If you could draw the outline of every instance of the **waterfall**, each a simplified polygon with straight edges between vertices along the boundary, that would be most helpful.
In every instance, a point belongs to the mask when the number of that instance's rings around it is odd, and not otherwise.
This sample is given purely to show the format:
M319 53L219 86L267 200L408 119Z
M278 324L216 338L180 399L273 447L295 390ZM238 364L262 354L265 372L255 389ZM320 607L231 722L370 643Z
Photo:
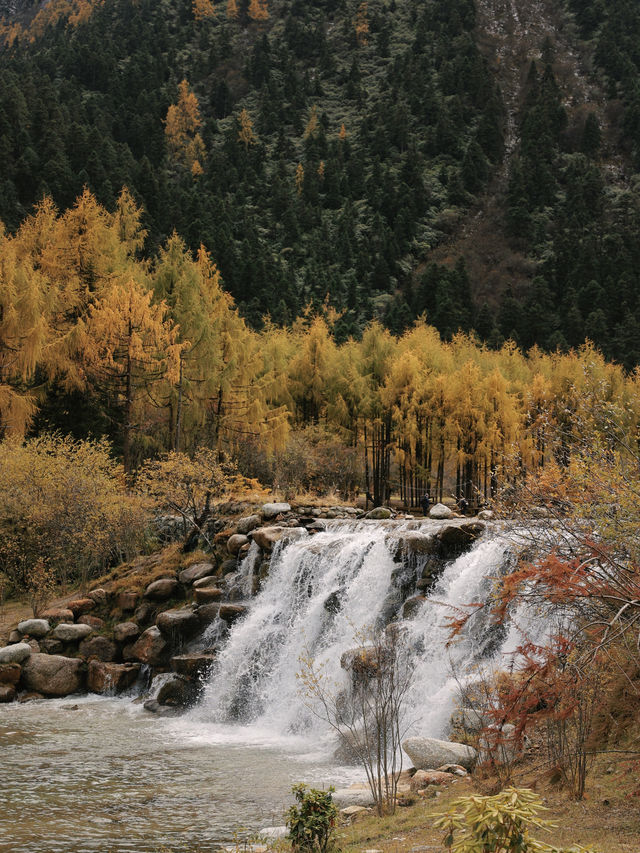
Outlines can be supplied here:
M321 737L327 732L300 692L300 658L310 654L323 667L324 677L337 685L346 684L347 674L340 667L341 654L356 645L355 632L401 619L403 599L421 575L428 556L413 551L409 558L401 549L406 536L426 540L435 536L448 522L424 521L395 522L333 521L325 532L277 542L272 555L269 574L246 615L232 627L196 715L202 722L229 723L275 733ZM467 553L448 561L424 603L418 602L411 619L403 620L413 674L407 705L407 716L414 732L437 737L444 735L460 684L472 677L481 661L500 660L508 632L492 624L484 612L473 617L456 642L450 643L448 619L467 603L485 600L496 577L505 572L510 559L509 543L497 534L484 534Z

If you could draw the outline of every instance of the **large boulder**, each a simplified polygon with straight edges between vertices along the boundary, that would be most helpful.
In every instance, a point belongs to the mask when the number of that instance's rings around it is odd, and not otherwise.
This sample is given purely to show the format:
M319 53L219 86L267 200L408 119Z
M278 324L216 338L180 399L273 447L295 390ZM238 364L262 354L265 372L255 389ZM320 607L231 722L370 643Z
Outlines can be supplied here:
M40 641L40 650L49 654L63 654L65 644L61 640L50 638L46 638Z
M136 591L129 590L127 591L123 591L118 594L116 600L116 608L122 612L129 612L135 610L138 602L139 596Z
M281 514L287 513L291 511L291 507L289 503L281 502L275 502L271 503L267 503L262 506L262 517L266 520L272 519Z
M115 660L117 653L117 648L114 642L103 636L97 636L84 639L79 646L79 653L86 659L96 659L103 662L110 662Z
M16 693L14 685L0 683L0 703L7 703L11 702L15 699Z
M29 619L20 622L18 625L18 629L23 635L27 635L31 637L40 638L46 636L51 629L50 623L45 619Z
M438 533L436 537L441 555L449 557L456 556L462 553L471 547L475 540L481 535L485 528L483 524L479 522L471 522L459 525L454 524L443 527Z
M143 663L158 666L163 665L166 661L169 651L169 646L158 627L152 626L144 631L137 641L132 645L128 651L127 658L137 660Z
M248 516L243 517L238 520L236 527L238 533L246 535L260 525L261 521L261 516L257 514L253 514Z
M157 702L161 705L184 707L193 704L197 697L199 690L199 685L181 675L175 675L174 677L165 682L158 692L157 698Z
M264 550L271 551L275 545L290 528L278 526L270 526L256 529L252 532L253 540Z
M156 620L156 624L164 636L171 638L177 638L184 639L192 636L199 631L200 625L197 616L194 611L189 608L179 608L181 609L170 610L162 612Z
M87 593L87 598L92 599L97 606L102 606L106 605L108 596L106 590L102 588L97 588Z
M178 655L171 658L170 663L171 669L177 674L198 681L206 680L215 662L216 656L210 653L192 653L190 654Z
M402 613L403 619L408 620L414 619L421 611L426 600L426 597L422 595L416 595L406 600L404 604Z
M200 562L194 564L180 572L179 577L180 582L185 585L191 584L195 581L215 573L215 566L210 562Z
M200 587L194 590L196 604L200 605L212 602L216 602L221 600L223 596L223 590L217 587L210 587Z
M149 584L145 590L144 594L145 598L156 601L164 601L169 599L177 593L179 587L178 580L174 577L168 577L159 579Z
M249 540L247 536L243 534L238 533L231 535L227 541L227 549L231 555L236 555L239 553L240 549L249 544Z
M63 642L78 642L94 632L89 625L69 623L61 623L56 626L52 633L52 637Z
M50 623L67 622L74 622L74 614L69 608L51 608L42 612L41 617Z
M389 519L392 517L392 511L388 507L380 506L374 508L365 514L366 519L380 520Z
M339 810L354 805L367 807L375 805L374 798L369 787L364 785L362 786L338 789L332 793L332 801Z
M467 745L425 737L410 737L402 743L402 748L409 757L416 769L431 770L445 764L458 764L469 770L474 764L477 757L476 750Z
M16 663L21 664L32 654L32 650L29 644L22 642L0 648L0 664L11 663Z
M89 625L93 630L98 631L104 629L106 624L104 620L98 617L89 614L81 615L78 620L78 624Z
M194 590L198 589L209 588L218 588L224 581L217 576L206 576L195 581L194 580L193 586Z
M76 658L70 658L58 655L32 654L23 664L22 683L27 690L34 691L50 696L65 696L76 692L82 688L84 679L83 660Z
M216 602L201 605L197 608L196 613L201 626L202 627L206 626L217 620L219 616L220 604Z
M247 608L245 606L237 604L230 604L226 603L219 606L219 614L220 618L231 624L244 614ZM205 607L210 605L204 605Z
M439 520L450 519L454 517L454 512L450 508L445 505L441 503L437 503L430 509L429 513L429 517L435 519Z
M92 692L100 694L110 694L119 693L131 687L137 680L140 670L140 664L134 663L119 664L97 660L91 660L88 667L88 689Z
M121 643L126 643L133 642L140 634L140 629L137 623L130 621L119 623L113 628L113 635L116 642Z
M75 619L95 608L96 602L91 598L88 597L79 599L72 601L67 604L67 608L72 611Z
M410 782L410 790L415 791L423 790L429 785L446 785L451 783L455 777L452 773L435 770L417 770Z

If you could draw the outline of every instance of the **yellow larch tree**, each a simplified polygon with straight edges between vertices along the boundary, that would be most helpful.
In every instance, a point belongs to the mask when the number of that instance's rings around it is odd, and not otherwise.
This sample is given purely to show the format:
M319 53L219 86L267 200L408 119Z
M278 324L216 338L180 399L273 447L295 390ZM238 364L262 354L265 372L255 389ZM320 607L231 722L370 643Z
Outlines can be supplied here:
M248 11L248 15L251 20L258 22L264 21L269 18L269 14L267 4L267 0L250 0Z
M360 4L353 20L354 29L358 46L365 46L368 42L369 27L368 14L368 8L366 0Z
M257 143L257 138L254 131L252 120L247 110L243 108L240 113L237 120L238 126L238 130L237 139L245 145L245 150L247 150L249 146Z
M230 20L237 20L239 16L239 11L237 3L237 0L227 0L226 11L227 18Z
M297 194L300 196L302 193L304 185L305 172L302 163L298 163L295 174L295 181Z
M193 0L192 7L194 18L199 21L215 18L216 14L215 4L210 0Z
M187 80L183 79L179 86L178 103L170 105L165 121L165 133L170 155L174 162L179 163L189 169L194 177L202 174L204 161L206 154L204 143L198 129L202 124L198 100L195 94L191 91Z
M317 105L314 104L311 109L309 119L305 130L304 137L305 140L309 139L314 137L318 130L319 122L317 112Z

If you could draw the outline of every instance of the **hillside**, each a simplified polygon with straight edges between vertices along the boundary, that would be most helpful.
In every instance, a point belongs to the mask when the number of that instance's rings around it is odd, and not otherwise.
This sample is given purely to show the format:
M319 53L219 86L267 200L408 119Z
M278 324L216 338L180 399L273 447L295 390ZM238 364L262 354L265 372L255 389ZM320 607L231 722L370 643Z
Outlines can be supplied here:
M225 285L252 326L260 326L266 313L277 323L290 323L309 304L319 308L326 301L343 314L335 327L338 339L359 334L368 320L378 318L397 334L423 312L445 337L472 329L493 347L510 337L524 347L568 348L588 338L629 368L639 361L637 274L640 251L636 181L640 97L636 85L640 16L631 3L546 0L537 3L458 0L451 2L257 2L94 0L3 0L5 48L0 56L0 142L5 168L0 179L0 219L13 231L45 193L63 210L71 206L85 185L111 211L124 184L145 209L146 253L153 255L175 228L194 251L203 242L219 266Z

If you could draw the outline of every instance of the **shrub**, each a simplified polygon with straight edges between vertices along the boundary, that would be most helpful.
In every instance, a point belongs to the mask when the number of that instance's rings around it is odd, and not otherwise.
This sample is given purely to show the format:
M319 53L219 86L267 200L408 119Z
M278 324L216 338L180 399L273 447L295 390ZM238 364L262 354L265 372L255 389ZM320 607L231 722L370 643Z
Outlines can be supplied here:
M83 584L113 561L133 555L142 543L146 522L145 503L127 493L122 468L111 457L107 440L80 441L58 435L42 435L25 442L9 440L0 443L0 572L5 572L18 590L27 590L37 598L51 580L63 583L80 580Z
M467 796L452 802L452 809L460 809L440 816L435 825L447 832L442 844L454 853L581 853L590 853L584 848L576 846L567 850L562 850L532 838L529 833L531 827L549 829L554 825L538 816L544 808L539 796L529 789L519 789L511 787L494 796Z
M337 815L337 809L332 800L332 788L325 792L310 788L303 784L293 786L292 791L297 801L298 805L291 806L288 813L287 824L289 831L289 836L294 851L318 851L325 853L330 842Z

